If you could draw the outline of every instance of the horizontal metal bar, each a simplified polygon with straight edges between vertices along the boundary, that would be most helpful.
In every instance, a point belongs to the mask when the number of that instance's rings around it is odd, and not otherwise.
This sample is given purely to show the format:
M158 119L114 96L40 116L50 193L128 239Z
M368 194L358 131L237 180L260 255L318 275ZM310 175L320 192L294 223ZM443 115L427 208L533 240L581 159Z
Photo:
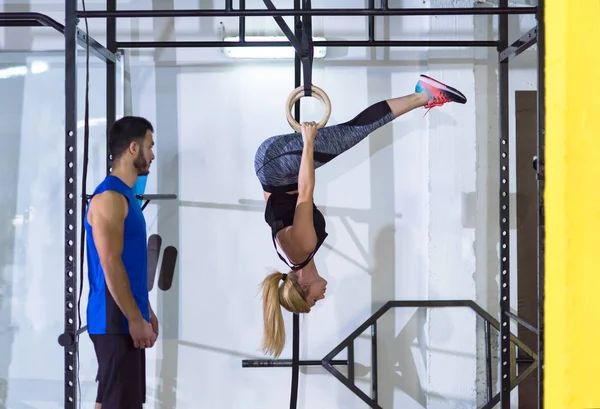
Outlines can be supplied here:
M500 62L505 62L511 60L525 51L537 42L537 32L538 30L536 26L517 40L512 44L505 49L500 52L499 56Z
M385 304L391 308L397 308L420 307L440 308L457 307L471 307L474 301L468 300L408 300L406 301L390 301Z
M53 28L61 33L64 33L64 26L55 20L48 16L40 13L32 12L2 12L0 15L0 22L21 21L30 20L28 21L38 22L39 24Z
M136 195L136 198L140 200L164 200L177 199L178 196L175 194L144 194L140 195Z
M46 15L40 13L28 12L16 13L6 12L0 14L0 26L8 27L13 26L28 26L32 27L39 26L45 26L53 28L63 35L65 31L65 26ZM90 46L90 52L105 62L109 61L116 62L117 59L115 55L90 36L89 38ZM85 49L87 45L85 31L77 29L77 43Z
M246 368L269 367L292 367L292 359L272 359L262 360L242 360L242 367ZM318 360L298 360L299 366L322 366L322 361ZM331 361L331 365L338 366L348 365L348 360L335 360Z
M351 40L347 41L313 41L315 47L323 46L321 47L492 47L494 48L498 46L498 41L454 41L416 40L412 41L408 40L394 41L358 41ZM118 42L116 47L124 49L145 48L203 48L236 47L291 47L290 42L284 41L268 42L248 41L244 42L210 41L159 41L155 42Z
M111 62L116 63L117 59L116 55L101 44L93 38L94 37L89 36L89 42L90 52L100 59L104 62ZM83 30L77 29L77 36L78 44L85 49L87 46L86 38L86 34Z
M104 11L80 11L76 14L81 18L143 18L166 17L249 17L268 16L272 17L281 16L401 16L429 16L452 15L514 15L535 14L538 7L510 7L506 8L494 7L486 8L393 8L372 10L368 9L333 9L327 8L306 10L282 9L275 10L259 9L231 10L221 9L191 9L169 10L132 10Z
M0 20L0 27L30 27L43 26L45 25L36 20L22 19L24 20Z
M506 316L507 316L514 320L518 323L536 334L538 333L537 329L532 325L522 319L516 315L509 311L505 311Z

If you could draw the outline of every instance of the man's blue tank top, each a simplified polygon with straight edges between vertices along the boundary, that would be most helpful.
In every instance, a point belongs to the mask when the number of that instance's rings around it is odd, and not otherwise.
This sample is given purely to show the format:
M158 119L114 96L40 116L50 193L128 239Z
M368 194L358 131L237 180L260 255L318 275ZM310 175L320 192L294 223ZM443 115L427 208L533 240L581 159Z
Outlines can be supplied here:
M123 195L128 201L128 213L124 221L124 235L122 259L130 284L132 294L139 309L144 319L149 320L149 302L147 276L147 240L145 219L140 206L132 189L119 178L109 175L98 185L93 194L99 194L108 190L116 191ZM105 282L104 273L95 244L92 233L92 228L87 222L87 210L84 224L86 232L89 291L87 315L88 334L125 334L129 333L127 320L114 300Z

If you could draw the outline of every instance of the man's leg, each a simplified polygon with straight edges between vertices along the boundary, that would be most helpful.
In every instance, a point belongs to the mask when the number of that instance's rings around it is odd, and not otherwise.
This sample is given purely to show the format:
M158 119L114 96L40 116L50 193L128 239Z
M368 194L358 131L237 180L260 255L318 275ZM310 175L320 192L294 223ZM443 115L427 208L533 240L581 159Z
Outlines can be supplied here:
M97 376L97 384L98 384L96 401L95 405L95 409L101 409L102 407L102 387L99 381L99 379Z
M121 335L95 335L93 339L99 365L99 395L101 390L101 401L101 409L142 409L145 398L145 367L144 362L145 350L134 347L131 337L127 334ZM100 408L97 402L96 409Z
M101 409L102 403L102 387L100 383L100 357L98 353L98 350L94 341L96 340L95 336L90 334L90 337L92 342L94 346L97 359L98 369L97 374L95 380L97 384L97 393L96 402L94 408L95 409Z

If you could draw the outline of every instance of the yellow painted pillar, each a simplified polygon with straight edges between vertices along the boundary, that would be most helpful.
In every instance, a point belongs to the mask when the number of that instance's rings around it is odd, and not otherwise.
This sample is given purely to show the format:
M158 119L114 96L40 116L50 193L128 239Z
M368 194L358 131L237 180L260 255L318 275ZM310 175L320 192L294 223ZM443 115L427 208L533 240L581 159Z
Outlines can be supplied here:
M546 216L545 355L545 376L544 401L546 409L573 409L600 408L600 49L600 0L545 0L546 56L546 169L545 212Z

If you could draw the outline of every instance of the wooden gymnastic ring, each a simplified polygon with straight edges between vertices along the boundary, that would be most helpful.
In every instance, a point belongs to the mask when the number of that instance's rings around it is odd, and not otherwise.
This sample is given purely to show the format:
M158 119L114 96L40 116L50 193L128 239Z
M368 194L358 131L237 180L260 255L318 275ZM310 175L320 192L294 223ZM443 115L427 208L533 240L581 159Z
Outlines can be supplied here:
M301 126L293 117L291 113L291 109L297 101L304 97L304 86L300 86L291 92L286 101L286 118L291 127L297 132L301 132ZM324 127L327 123L331 114L331 103L329 97L323 90L313 84L311 87L312 93L311 95L323 103L325 110L324 116L317 124L317 129Z

